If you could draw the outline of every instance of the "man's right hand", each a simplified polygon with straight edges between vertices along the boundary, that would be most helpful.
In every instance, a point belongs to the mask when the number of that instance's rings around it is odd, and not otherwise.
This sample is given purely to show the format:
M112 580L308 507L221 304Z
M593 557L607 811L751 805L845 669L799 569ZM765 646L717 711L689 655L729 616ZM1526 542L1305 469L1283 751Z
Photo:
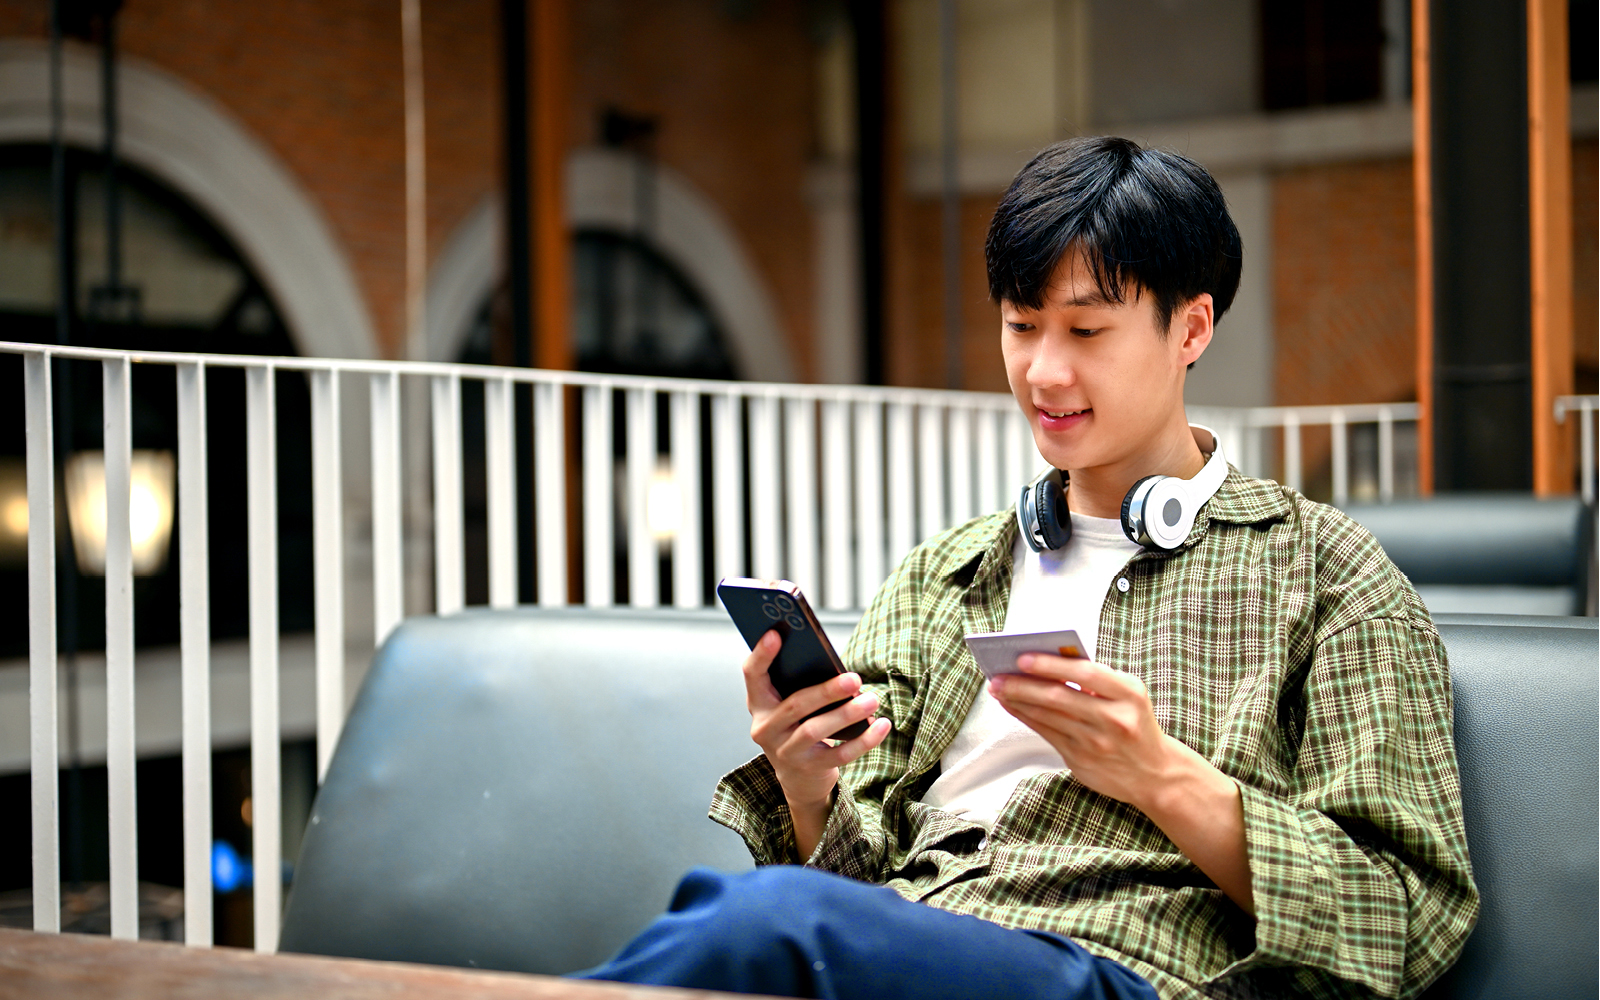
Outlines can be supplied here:
M742 666L747 692L747 706L752 716L751 736L771 763L789 805L801 860L808 858L819 842L830 811L839 768L879 745L890 732L890 720L873 716L879 705L875 694L863 691L859 674L845 673L781 699L767 672L782 643L777 631L768 631L756 645ZM867 730L858 737L835 745L827 740L828 735L864 718L872 720ZM829 704L848 699L844 705L808 719L809 714Z

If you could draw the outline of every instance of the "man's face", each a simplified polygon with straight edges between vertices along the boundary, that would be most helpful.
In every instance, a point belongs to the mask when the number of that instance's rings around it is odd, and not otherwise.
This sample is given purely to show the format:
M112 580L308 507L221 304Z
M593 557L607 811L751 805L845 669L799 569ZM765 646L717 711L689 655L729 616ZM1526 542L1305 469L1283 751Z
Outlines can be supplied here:
M1134 471L1162 449L1174 428L1183 429L1183 388L1187 366L1200 356L1211 337L1212 303L1209 293L1178 306L1165 337L1158 332L1152 296L1128 289L1121 304L1108 301L1099 293L1091 273L1077 254L1068 254L1053 276L1041 308L1033 310L1002 301L1002 350L1010 388L1030 423L1039 451L1056 469Z

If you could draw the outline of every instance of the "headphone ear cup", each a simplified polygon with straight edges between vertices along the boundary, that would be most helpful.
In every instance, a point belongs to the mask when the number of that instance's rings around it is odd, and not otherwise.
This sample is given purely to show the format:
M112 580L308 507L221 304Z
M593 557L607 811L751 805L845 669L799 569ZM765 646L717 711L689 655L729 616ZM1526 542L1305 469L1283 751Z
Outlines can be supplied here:
M1034 492L1034 511L1039 531L1045 550L1056 550L1067 544L1071 536L1071 522L1065 493L1056 476L1048 476L1039 481Z
M1126 494L1121 507L1120 520L1125 536L1132 542L1142 545L1150 544L1144 528L1144 498L1157 482L1168 477L1157 475L1150 475L1137 480Z
M1187 538L1194 523L1196 507L1188 482L1174 477L1163 477L1160 481L1153 483L1141 502L1143 535L1148 539L1146 545L1168 551L1178 549Z

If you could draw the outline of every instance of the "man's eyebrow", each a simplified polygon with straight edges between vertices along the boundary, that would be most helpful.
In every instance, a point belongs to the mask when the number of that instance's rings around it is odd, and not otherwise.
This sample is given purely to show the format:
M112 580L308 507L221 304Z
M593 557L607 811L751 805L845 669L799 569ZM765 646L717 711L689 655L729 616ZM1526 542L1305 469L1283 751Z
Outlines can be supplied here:
M1059 307L1101 307L1115 304L1111 299L1101 292L1095 291L1066 300L1053 303Z

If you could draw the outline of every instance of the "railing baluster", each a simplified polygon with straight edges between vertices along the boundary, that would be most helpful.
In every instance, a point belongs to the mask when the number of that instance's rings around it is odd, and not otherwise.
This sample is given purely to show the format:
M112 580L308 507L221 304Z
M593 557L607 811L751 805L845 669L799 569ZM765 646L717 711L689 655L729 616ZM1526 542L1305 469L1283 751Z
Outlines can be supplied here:
M435 612L439 615L455 614L464 607L464 527L462 455L461 450L461 405L460 378L454 375L441 375L430 378L433 446L435 577Z
M858 607L867 605L886 575L884 564L884 518L883 405L875 401L860 401L854 405L855 468L854 489L857 551L856 556L856 595Z
M1600 413L1590 400L1583 400L1580 411L1580 442L1581 456L1580 460L1581 492L1582 498L1586 503L1593 504L1596 497L1596 425L1600 418Z
M744 534L746 515L744 503L744 474L741 441L741 398L737 393L730 392L711 396L713 452L714 560L717 579L745 576Z
M1283 424L1285 473L1284 484L1293 489L1299 490L1301 486L1301 447L1300 422L1298 414L1291 411L1285 414Z
M137 837L134 716L135 712L131 526L131 366L127 358L103 361L104 449L104 483L106 503L105 566L107 753L111 937L135 940L138 936Z
M514 607L517 602L517 527L515 515L515 484L513 402L513 385L507 378L485 379L486 510L489 588L489 606L496 608Z
M888 405L888 519L889 559L887 568L891 572L910 551L916 542L915 476L912 423L912 403L895 402Z
M703 578L703 563L701 471L700 397L698 393L675 392L669 397L671 465L678 492L680 517L677 531L672 544L673 587L674 605L680 608L693 608L702 606Z
M281 820L277 520L276 441L274 371L270 364L246 368L247 497L249 585L249 648L251 704L251 823L253 850L254 944L257 953L276 952L281 908Z
M980 514L1003 508L1006 503L1004 484L1001 474L1001 455L999 427L999 415L995 409L986 406L975 414L976 427L977 502Z
M185 943L209 947L213 938L213 908L211 872L212 810L208 532L206 390L206 370L201 362L176 366L178 454L178 519L182 746L184 910Z
M1344 410L1337 409L1331 414L1330 423L1333 505L1342 506L1347 505L1349 492L1348 431Z
M1392 410L1386 406L1380 408L1377 422L1378 430L1378 464L1379 498L1381 502L1388 503L1393 500L1395 489L1394 420Z
M770 393L750 396L750 442L752 550L752 572L755 577L768 579L780 577L783 571L781 563L780 508L781 489L778 458L780 447L777 398Z
M968 406L955 406L948 409L948 442L945 452L948 471L949 495L948 525L957 525L972 519L974 506L973 412Z
M371 447L374 618L374 646L380 646L403 617L403 591L399 375L393 371L371 376Z
M810 399L788 399L785 404L785 431L787 535L788 565L786 576L811 593L816 593L821 585L818 569L818 523L816 417L816 403Z
M340 378L337 371L326 370L310 372L313 487L313 529L315 621L314 649L316 678L318 783L325 775L342 726L344 711L345 627L344 586L344 554Z
M49 354L29 352L23 356L28 514L30 748L33 926L36 931L59 932L61 912L58 761L57 650L55 547L55 478L52 415L54 403Z
M567 602L567 577L566 492L567 482L565 414L565 391L560 383L543 382L535 384L533 392L534 420L534 445L538 604L547 607L565 606Z
M659 576L658 547L650 525L649 492L656 465L656 408L655 393L649 389L629 388L625 395L626 439L626 483L629 602L631 606L650 608L658 606Z
M613 562L614 551L613 522L614 499L613 492L612 390L608 383L595 386L586 386L583 391L583 475L585 602L590 607L612 606L614 599Z
M1013 414L1012 418L1016 437L1016 446L1022 465L1022 474L1013 484L1011 501L1013 505L1022 488L1044 469L1047 464L1039 450L1033 434L1033 428L1028 418L1019 412Z
M1029 479L1029 468L1026 458L1024 435L1028 436L1026 447L1031 448L1031 435L1025 419L1021 413L1013 409L1001 416L1001 448L1005 489L1003 504L1007 506L1014 505L1022 487Z
M849 439L849 403L830 398L821 403L822 448L823 532L824 576L822 598L823 606L832 609L846 609L854 605L851 547L852 534L850 492L852 487Z
M919 502L918 543L927 539L948 527L946 518L947 510L945 501L946 467L944 408L937 403L925 402L918 406L918 498Z

